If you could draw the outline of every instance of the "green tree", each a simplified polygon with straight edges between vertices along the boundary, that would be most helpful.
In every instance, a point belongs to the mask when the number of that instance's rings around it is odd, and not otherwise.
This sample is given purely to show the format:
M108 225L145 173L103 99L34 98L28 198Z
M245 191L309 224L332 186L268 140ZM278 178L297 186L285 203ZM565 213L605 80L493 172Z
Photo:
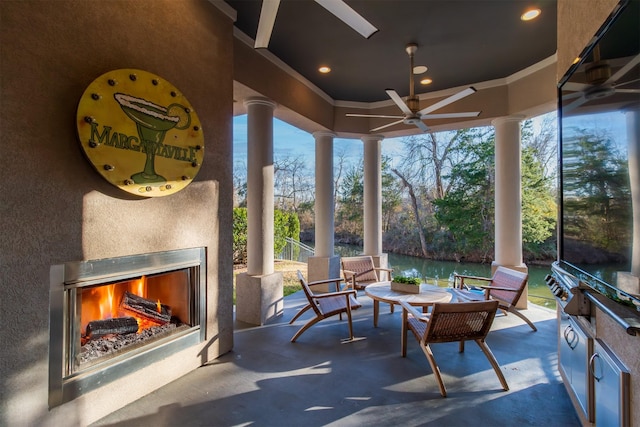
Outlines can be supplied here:
M383 232L388 231L396 210L400 208L402 201L401 183L396 178L393 173L391 167L391 158L387 156L383 156L382 159L381 183L382 187L382 206L383 228Z
M451 241L451 249L457 253L459 257L471 255L481 261L490 259L493 249L494 191L494 156L495 136L493 128L477 128L470 130L470 135L461 142L460 149L467 154L464 159L452 167L449 177L451 184L450 191L441 199L433 201L436 206L436 218L442 226L449 230Z
M246 264L247 255L247 208L233 208L233 245L232 250L234 263Z
M632 228L632 220L629 216L631 199L629 181L628 162L618 153L615 141L611 136L605 133L598 134L582 129L574 130L575 138L565 143L563 150L564 226L566 236L578 240L584 239L590 242L597 242L602 250L624 253L626 249L620 245L630 240L629 233Z
M544 169L537 156L535 148L531 147L523 149L522 154L522 235L524 246L530 251L536 252L534 246L542 243L553 235L556 227L557 209L551 186L551 181L544 174Z
M300 223L297 216L294 212L286 212L276 209L274 212L274 252L276 255L281 253L286 244L286 237L299 241L300 231ZM247 208L233 208L233 255L234 263L246 263L247 255Z
M297 216L294 212L287 212L276 209L274 212L274 252L276 255L280 254L286 245L286 238L290 238L299 242L300 228L300 223Z
M336 211L336 228L338 232L359 236L363 236L363 193L364 185L363 181L364 177L363 172L364 167L362 158L360 162L347 167L339 189L337 190L338 198L337 200L338 204Z

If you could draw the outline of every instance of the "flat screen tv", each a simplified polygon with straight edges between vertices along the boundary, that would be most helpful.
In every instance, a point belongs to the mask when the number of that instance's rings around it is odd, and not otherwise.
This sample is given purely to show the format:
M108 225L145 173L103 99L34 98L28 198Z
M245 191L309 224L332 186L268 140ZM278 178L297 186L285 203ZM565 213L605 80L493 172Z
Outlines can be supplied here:
M623 0L617 7L558 85L560 153L559 161L560 189L560 206L558 256L560 266L590 286L616 300L626 300L628 295L620 289L635 296L639 293L637 285L640 275L640 0Z

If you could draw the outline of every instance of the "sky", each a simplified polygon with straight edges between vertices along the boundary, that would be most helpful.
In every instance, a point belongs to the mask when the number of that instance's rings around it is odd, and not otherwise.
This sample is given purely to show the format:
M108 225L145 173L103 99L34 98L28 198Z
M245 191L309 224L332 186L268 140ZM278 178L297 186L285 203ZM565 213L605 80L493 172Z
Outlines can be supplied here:
M290 125L274 117L274 159L283 158L288 156L291 158L302 157L309 168L313 169L315 154L315 139L311 134ZM234 116L233 127L233 139L234 163L246 163L247 151L247 115ZM358 162L363 155L363 142L359 139L334 138L334 156L337 156L340 152L344 152L347 159L352 162ZM382 155L390 155L402 148L401 138L389 138L382 141Z
M627 114L623 111L614 111L601 113L580 115L567 117L563 118L563 129L567 130L572 128L587 129L609 135L616 144L621 152L626 154L628 146Z
M313 171L315 161L315 141L312 135L274 117L274 160L281 159L286 157L295 158L299 157L303 158L308 168ZM233 124L233 137L234 165L241 167L246 164L247 152L247 114L234 117ZM363 155L363 142L359 139L334 138L334 157L344 151L346 159L349 163L359 162ZM402 138L389 138L382 141L382 155L392 157L397 153L401 153L403 149ZM544 115L533 119L535 133Z

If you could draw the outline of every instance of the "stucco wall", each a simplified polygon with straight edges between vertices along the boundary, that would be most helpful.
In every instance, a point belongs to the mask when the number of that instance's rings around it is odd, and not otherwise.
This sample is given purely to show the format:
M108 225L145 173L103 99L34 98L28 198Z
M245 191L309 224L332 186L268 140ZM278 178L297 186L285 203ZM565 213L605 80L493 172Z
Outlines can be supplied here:
M2 181L0 210L2 219L0 301L0 382L1 404L0 425L83 425L233 348L231 229L232 215L232 21L206 0L21 1L1 0L0 5L1 65L0 122L1 171ZM48 411L49 270L52 265L75 261L201 246L207 247L207 310L209 315L206 343L168 359L153 371L128 379L129 386L121 382ZM121 68L137 68L157 74L175 85L196 109L205 135L205 158L198 176L185 190L168 197L145 199L124 193L104 180L84 157L75 132L76 107L85 88L102 73Z

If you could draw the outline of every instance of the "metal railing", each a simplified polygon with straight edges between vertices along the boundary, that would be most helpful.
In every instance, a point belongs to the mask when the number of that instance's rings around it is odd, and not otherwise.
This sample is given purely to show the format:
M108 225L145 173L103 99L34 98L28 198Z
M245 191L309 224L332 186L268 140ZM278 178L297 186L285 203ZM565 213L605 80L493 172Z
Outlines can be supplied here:
M314 255L314 248L297 241L290 238L286 238L287 243L279 255L278 259L284 260L288 260L302 262L307 262L308 258Z

